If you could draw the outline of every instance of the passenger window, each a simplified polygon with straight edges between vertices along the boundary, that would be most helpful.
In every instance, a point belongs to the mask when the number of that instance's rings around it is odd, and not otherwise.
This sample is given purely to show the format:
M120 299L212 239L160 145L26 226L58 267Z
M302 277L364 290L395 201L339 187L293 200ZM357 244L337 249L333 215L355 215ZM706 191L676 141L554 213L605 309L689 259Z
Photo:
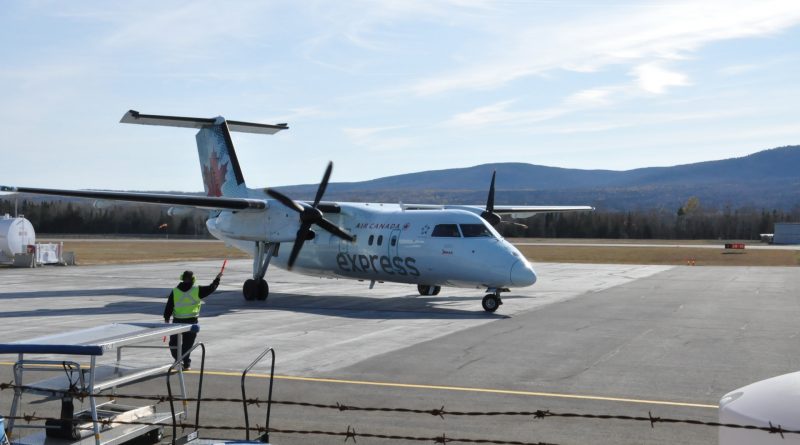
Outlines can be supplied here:
M493 237L493 235L485 225L481 224L459 224L464 237Z
M396 246L397 242L397 237L394 237L393 235L390 242L392 247Z
M382 245L383 237L382 235L379 235L377 239L377 245L380 246Z
M374 235L370 235L368 239L368 245L373 245L374 237Z
M432 237L461 237L460 233L456 224L440 224L435 226L432 232Z

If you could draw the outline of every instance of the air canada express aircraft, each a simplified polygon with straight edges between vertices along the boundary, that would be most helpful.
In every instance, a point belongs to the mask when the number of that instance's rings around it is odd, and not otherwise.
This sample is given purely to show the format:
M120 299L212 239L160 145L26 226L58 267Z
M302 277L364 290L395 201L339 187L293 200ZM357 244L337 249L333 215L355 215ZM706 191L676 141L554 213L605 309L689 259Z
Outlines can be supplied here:
M501 214L524 216L538 213L594 210L588 206L494 206L495 176L492 177L486 206L458 205L424 205L328 202L322 201L332 170L332 162L328 165L313 202L296 201L273 189L251 189L246 187L230 134L234 131L271 135L289 128L286 124L269 125L214 118L199 118L147 115L131 110L122 117L121 123L182 127L199 129L196 140L206 196L168 194L70 190L0 186L0 191L79 197L101 200L119 200L172 206L170 213L179 212L189 207L210 210L207 226L212 236L253 255L252 279L245 280L242 293L247 300L265 300L270 292L265 277L269 263L307 275L367 280L372 288L378 282L396 282L416 285L420 295L437 295L443 286L485 289L486 294L482 301L483 310L494 312L502 303L500 296L510 288L532 286L537 280L536 273L523 255L492 227L501 223Z

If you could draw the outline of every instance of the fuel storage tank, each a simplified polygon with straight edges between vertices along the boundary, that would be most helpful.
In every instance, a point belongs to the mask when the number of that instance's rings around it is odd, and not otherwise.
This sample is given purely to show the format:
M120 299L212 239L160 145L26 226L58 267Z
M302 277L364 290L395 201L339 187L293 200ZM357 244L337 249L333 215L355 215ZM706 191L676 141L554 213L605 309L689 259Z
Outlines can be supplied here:
M28 253L29 246L35 246L35 231L30 221L21 216L16 218L6 214L0 217L0 262L13 262L15 255L19 254Z

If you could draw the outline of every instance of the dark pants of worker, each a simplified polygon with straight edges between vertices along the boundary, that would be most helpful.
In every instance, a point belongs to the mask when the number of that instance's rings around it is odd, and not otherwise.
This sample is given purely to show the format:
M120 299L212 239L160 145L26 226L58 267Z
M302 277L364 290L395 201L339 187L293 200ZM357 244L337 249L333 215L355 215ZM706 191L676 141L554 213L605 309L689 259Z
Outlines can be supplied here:
M182 336L182 350L178 354L177 348L178 340L177 335L170 336L169 347L170 345L170 351L174 359L177 360L194 345L197 334L196 332L187 331L181 334ZM183 368L189 368L191 364L191 360L189 356L186 356L183 361ZM184 321L180 319L173 319L173 323L190 324L194 324L196 320L188 321Z

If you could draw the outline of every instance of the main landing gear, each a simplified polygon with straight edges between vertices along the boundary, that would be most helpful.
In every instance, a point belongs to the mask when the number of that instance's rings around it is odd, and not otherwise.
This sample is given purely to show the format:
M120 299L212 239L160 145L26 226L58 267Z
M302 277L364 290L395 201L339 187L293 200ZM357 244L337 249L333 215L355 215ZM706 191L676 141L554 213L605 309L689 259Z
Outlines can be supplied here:
M482 306L485 311L492 313L496 311L503 303L500 297L501 292L507 292L510 290L506 288L489 288L487 293L484 297L482 301Z
M266 300L269 293L269 287L264 277L270 261L278 245L277 243L269 243L261 241L255 243L256 247L253 263L253 279L246 280L243 286L243 295L246 300Z
M431 296L440 294L441 287L432 285L418 285L418 294L425 296Z

